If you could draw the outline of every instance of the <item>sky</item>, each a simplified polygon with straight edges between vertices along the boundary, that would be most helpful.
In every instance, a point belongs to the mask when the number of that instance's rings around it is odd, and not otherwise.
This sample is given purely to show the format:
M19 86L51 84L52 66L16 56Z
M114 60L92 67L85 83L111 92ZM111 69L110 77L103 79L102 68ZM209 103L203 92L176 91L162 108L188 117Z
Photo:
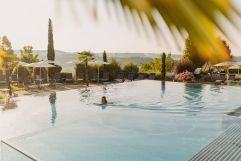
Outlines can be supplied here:
M0 10L0 18L1 22L0 29L0 36L7 35L14 49L20 49L26 45L31 45L35 50L40 49L47 50L48 34L48 19L51 18L53 22L54 34L54 41L55 49L66 51L81 51L88 50L94 52L101 52L105 50L108 52L139 52L144 53L153 52L151 53L171 52L174 54L181 54L184 43L179 50L176 46L168 45L164 42L155 40L154 36L151 34L147 37L144 32L139 32L133 24L126 24L122 16L118 19L113 15L113 11L112 9L108 15L102 3L103 0L99 0L100 8L99 6L98 15L99 15L97 20L92 17L90 6L86 3L80 3L80 0L0 0L1 7ZM241 55L240 49L238 48L239 44L230 44L234 55ZM241 2L238 0L233 0L237 6L241 8ZM164 33L167 33L164 26L163 28ZM168 42L172 40L167 36ZM92 0L88 0L89 3Z

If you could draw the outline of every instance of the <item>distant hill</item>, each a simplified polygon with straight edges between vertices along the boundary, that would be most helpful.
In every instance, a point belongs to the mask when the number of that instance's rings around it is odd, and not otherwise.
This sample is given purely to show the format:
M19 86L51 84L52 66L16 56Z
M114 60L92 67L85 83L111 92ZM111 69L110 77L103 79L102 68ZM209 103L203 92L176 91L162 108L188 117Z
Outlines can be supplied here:
M127 61L130 60L132 61L139 66L141 65L141 63L147 62L159 57L160 57L160 54L152 53L107 53L108 58L114 58L121 64L122 64ZM58 50L55 51L56 64L58 64L62 66L63 67L63 71L70 72L72 71L74 66L73 62L76 61L77 61L77 54L74 52L66 52ZM47 58L47 51L45 50L33 50L34 54L38 54L41 59L46 60ZM95 58L99 60L103 59L102 58L102 53L93 53ZM173 59L175 59L176 60L181 58L181 56L179 55L172 55ZM14 52L17 54L21 53L20 52L18 49Z

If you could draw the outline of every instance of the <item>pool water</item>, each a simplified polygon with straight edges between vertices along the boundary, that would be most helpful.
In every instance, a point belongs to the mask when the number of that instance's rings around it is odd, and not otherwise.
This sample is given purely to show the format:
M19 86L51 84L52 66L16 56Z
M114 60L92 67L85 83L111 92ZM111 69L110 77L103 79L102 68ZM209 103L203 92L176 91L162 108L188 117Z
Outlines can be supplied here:
M29 112L30 118L34 119L32 124L31 122L32 131L24 135L7 140L9 142L25 150L44 161L185 161L220 134L235 122L240 117L230 116L225 113L235 110L241 106L241 92L240 88L235 87L177 83L171 82L162 83L158 81L154 81L144 80L118 84L112 84L102 87L98 87L90 88L88 92L84 92L83 89L58 92L50 96L28 97L19 98L18 103L18 108L22 108L26 110L26 105L33 106ZM106 96L109 103L105 106L99 105L102 95Z

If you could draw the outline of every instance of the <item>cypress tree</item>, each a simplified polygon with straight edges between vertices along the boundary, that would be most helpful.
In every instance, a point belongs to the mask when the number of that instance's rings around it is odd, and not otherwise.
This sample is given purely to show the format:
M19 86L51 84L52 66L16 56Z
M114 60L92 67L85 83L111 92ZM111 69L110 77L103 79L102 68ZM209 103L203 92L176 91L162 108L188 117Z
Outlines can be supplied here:
M53 36L53 28L51 19L49 19L48 30L48 45L47 56L48 60L54 61L55 59L54 43Z
M162 55L162 72L161 70L162 76L162 81L165 81L166 69L166 55L164 52Z
M103 53L103 61L105 62L109 61L107 59L107 55L105 50Z

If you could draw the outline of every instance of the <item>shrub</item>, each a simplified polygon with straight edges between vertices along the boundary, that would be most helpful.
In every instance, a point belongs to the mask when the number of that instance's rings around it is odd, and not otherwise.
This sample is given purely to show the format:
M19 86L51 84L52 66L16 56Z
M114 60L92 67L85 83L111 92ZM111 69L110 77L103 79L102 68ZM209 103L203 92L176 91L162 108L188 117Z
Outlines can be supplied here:
M146 73L152 73L161 74L162 64L162 55L163 57L162 53L159 58L156 58L148 62L142 63L141 66L141 72ZM173 69L174 64L174 60L172 59L171 54L168 54L166 57L166 65L165 63L166 72L171 72Z
M53 79L56 73L60 73L62 69L62 67L60 66L55 64L54 66L56 67L48 68L48 73L49 79Z
M111 59L110 63L109 61L110 64L105 65L101 67L101 71L104 71L109 72L110 80L112 80L116 78L117 78L118 73L122 72L121 71L121 68L117 61L115 59Z
M183 72L179 74L178 75L178 79L179 81L188 82L195 82L195 77L193 73L188 71L184 71L186 72Z
M176 67L176 73L178 74L186 71L193 72L194 70L194 66L192 62L188 60L179 60L181 61L177 62Z
M103 72L109 72L110 81L111 80L112 80L116 78L119 72L121 72L121 68L117 61L115 59L111 59L110 64L102 65L99 66L100 78L103 76ZM85 73L85 65L83 64L76 64L75 67L75 75L77 76L78 73ZM91 77L94 73L98 73L98 65L90 65L88 66L89 76Z
M131 61L128 61L128 62L124 64L123 70L125 74L132 73L134 73L136 75L139 71L139 70L138 66Z
M22 66L18 66L17 68L17 66L13 69L13 73L16 74L18 74L18 81L21 83L26 82L31 80L31 70L30 72L29 68Z

